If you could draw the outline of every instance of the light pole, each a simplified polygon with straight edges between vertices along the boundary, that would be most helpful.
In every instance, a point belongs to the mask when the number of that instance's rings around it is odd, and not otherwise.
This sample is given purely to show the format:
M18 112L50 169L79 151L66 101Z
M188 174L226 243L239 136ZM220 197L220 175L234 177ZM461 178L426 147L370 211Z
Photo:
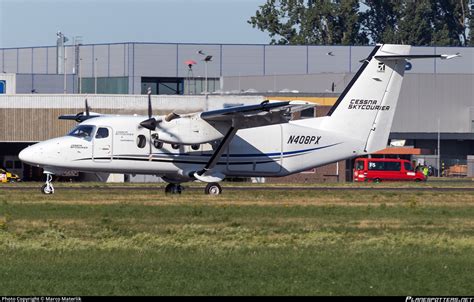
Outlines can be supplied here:
M67 85L66 68L66 62L67 60L65 52L64 52L63 69L64 73L63 71L64 85L63 84L64 88L64 94L67 94Z
M82 58L80 58L79 61L79 94L83 93L82 92L82 66L81 68L82 62Z
M437 161L438 171L437 176L440 177L440 173L441 167L440 162L441 164L440 157L440 119L438 116L438 127L437 144Z
M95 94L97 94L97 68L98 58L95 58L94 70L95 84Z
M198 53L199 54L206 57L202 60L205 62L205 90L204 92L206 96L208 93L208 68L207 66L210 61L212 61L212 55L208 55L201 50L199 50Z
M66 51L65 44L69 39L60 31L56 32L57 38L57 72L58 76L62 71L63 75L64 79L63 88L63 93L65 94L67 93L67 89L66 68ZM62 66L62 70L61 69Z

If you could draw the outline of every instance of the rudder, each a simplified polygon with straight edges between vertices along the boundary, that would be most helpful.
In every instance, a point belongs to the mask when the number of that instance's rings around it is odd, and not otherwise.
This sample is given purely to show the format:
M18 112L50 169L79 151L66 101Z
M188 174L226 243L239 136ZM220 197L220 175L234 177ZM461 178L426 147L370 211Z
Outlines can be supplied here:
M322 125L323 128L329 131L338 132L364 143L363 152L370 153L385 148L388 138L400 91L404 73L406 61L403 57L410 53L410 45L392 45L386 44L376 46L367 59L365 59L361 67L329 112ZM399 56L401 58L385 60L376 56Z

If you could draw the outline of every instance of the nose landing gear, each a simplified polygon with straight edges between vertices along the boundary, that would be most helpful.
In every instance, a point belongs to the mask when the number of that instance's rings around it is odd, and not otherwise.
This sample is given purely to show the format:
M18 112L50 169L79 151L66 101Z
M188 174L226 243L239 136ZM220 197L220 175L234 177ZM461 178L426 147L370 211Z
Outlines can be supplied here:
M48 173L44 173L46 174L46 180L45 184L41 187L41 192L44 194L53 194L54 192L54 188L52 184L52 174Z

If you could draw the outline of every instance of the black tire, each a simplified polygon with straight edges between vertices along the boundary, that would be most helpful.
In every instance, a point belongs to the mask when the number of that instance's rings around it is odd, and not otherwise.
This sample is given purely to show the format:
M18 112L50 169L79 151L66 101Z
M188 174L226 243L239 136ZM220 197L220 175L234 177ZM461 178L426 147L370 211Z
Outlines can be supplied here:
M372 181L375 183L380 183L381 181L381 179L380 178L376 178Z
M45 184L41 187L41 191L42 193L47 195L55 193L53 191L49 190L47 185Z
M182 192L182 186L178 184L174 184L170 183L165 188L165 193L168 194L181 194Z
M165 188L165 193L168 194L172 193L172 187L175 185L173 184L167 184L167 186Z
M205 194L210 195L219 195L222 193L222 189L220 185L217 183L208 183L206 186L205 190Z

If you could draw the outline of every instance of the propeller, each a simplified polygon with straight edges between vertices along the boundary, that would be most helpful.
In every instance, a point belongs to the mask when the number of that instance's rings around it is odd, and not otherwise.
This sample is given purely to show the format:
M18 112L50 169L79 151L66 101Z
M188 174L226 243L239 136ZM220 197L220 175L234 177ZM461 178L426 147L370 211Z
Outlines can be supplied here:
M151 89L149 86L148 90L147 95L148 93L148 119L141 122L140 125L143 127L152 131L156 129L158 123L162 121L160 120L156 120L156 119L152 117L152 110L151 93Z
M83 121L88 118L90 115L90 107L89 109L87 98L85 100L85 111L80 113L76 114L75 119L75 121L79 122L79 123ZM83 118L85 115L87 118Z
M149 130L149 160L152 160L152 147L153 143L154 135L157 136L157 134L152 135L152 131L156 129L158 122L155 118L152 117L153 114L152 110L151 91L151 87L148 87L147 93L148 95L148 119L140 123L141 126Z
M86 116L90 116L90 107L89 109L87 98L85 98L85 110Z

